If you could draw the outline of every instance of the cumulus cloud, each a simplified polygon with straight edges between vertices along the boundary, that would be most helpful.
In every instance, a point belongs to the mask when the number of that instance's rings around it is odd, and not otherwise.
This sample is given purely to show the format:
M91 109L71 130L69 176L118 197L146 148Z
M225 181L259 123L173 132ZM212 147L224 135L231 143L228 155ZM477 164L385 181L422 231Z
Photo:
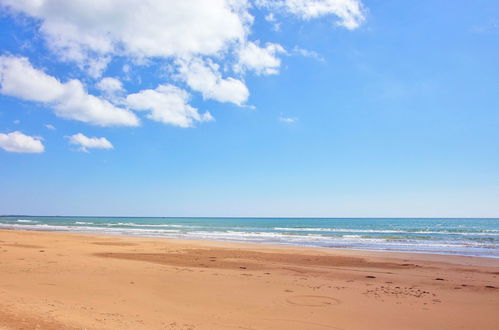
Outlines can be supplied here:
M115 78L110 77L106 77L102 79L96 84L97 88L106 93L112 93L121 92L124 90L121 81Z
M45 124L45 127L50 130L56 130L56 129L53 125L49 124Z
M75 145L79 146L79 151L88 152L88 149L113 149L111 142L104 137L96 138L98 137L88 137L81 133L79 133L68 137L69 139L69 143Z
M364 10L360 0L257 0L256 2L259 6L275 10L281 10L299 17L306 20L331 15L338 17L337 25L350 29L354 29L359 27L365 19Z
M189 60L182 59L177 61L178 67L178 78L184 81L192 89L201 93L205 99L212 99L221 102L229 102L241 106L246 102L249 96L249 91L245 84L240 80L231 77L223 79L219 71L219 65L209 60L205 61L199 58L194 58Z
M26 135L19 131L17 131L10 133L6 134L0 133L0 147L6 151L10 152L23 153L40 153L44 152L44 146L41 141L41 138Z
M275 55L286 52L281 45L273 43L267 43L264 47L260 47L257 43L249 42L238 50L238 61L235 66L235 71L242 72L249 70L253 70L258 74L270 75L271 74L277 74L281 63L281 60Z
M95 125L104 126L120 125L123 126L137 126L140 122L133 113L125 109L116 107L107 101L87 93L83 85L79 80L73 79L63 83L54 77L47 74L41 70L36 69L32 66L27 58L10 56L0 56L0 93L6 95L15 97L30 101L41 102L52 108L57 116L68 119L72 119Z
M244 81L246 72L254 72L258 75L278 74L281 63L280 56L287 54L283 46L270 42L263 44L251 39L254 18L250 12L254 4L264 11L265 19L279 28L278 15L284 13L306 20L335 15L337 24L349 29L356 29L365 19L361 0L156 0L105 0L99 1L77 0L0 0L0 10L13 16L33 19L39 34L58 60L73 63L94 80L95 87L102 93L98 96L89 94L82 82L89 79L71 79L64 82L32 66L27 58L0 55L0 93L43 104L51 108L57 116L100 126L136 126L140 124L135 111L148 111L147 118L182 127L190 127L196 122L214 120L209 112L202 114L188 104L189 92L171 85L171 81L212 100L246 106L250 93ZM172 67L171 71L161 71L164 81L170 81L154 89L143 89L139 67L146 65ZM98 78L106 75L107 68L118 57L122 62L121 79L135 84L140 92L129 95L119 79L111 77ZM314 53L301 51L302 55L314 57Z
M34 69L29 62L27 58L22 57L0 56L0 91L2 94L16 97L26 100L41 102L51 102L62 97L64 93L64 87L57 79L44 73L43 71Z
M86 64L89 58L102 57L111 54L127 55L134 57L168 57L198 54L205 55L213 55L225 49L229 44L246 38L252 19L247 10L249 5L246 0L182 0L150 0L134 1L112 0L97 1L77 0L68 1L54 0L2 0L1 3L11 11L23 13L40 20L40 31L50 47L64 58Z
M189 94L184 90L172 85L159 85L155 90L149 89L140 91L139 93L131 94L126 97L126 102L130 108L140 111L149 111L148 118L156 121L181 127L191 127L195 121L201 122L214 120L209 111L201 114L194 108L188 104L189 98Z

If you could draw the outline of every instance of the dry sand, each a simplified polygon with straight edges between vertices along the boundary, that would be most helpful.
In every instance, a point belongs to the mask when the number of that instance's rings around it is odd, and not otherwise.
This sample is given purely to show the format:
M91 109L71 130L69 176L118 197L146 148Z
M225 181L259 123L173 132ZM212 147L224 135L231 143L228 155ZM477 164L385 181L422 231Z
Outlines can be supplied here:
M2 230L0 234L0 329L273 329L499 329L499 259L371 252L159 239Z

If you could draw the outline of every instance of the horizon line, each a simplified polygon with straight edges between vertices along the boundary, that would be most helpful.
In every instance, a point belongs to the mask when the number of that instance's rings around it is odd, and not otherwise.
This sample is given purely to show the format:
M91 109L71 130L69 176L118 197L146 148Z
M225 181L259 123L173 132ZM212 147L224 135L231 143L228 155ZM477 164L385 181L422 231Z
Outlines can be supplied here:
M38 215L16 214L2 214L0 217L61 217L76 218L80 217L95 218L168 218L172 219L177 218L183 218L187 219L192 218L219 219L296 219L499 219L499 217L464 217L466 216L458 217L432 217L428 216L420 217L422 216L408 217L410 216L396 217L393 216L389 217L378 216L372 217L355 217L351 216L345 217L340 217L336 216L334 217L294 216L286 217L288 216L123 216L115 215L111 216L93 215Z

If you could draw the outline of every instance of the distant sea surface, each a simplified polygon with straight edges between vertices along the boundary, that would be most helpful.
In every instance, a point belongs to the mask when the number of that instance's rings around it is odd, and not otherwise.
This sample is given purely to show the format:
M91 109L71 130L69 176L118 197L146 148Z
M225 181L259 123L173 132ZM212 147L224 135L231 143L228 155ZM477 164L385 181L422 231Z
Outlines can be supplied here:
M55 231L136 236L198 240L227 241L276 244L383 251L391 251L465 255L499 258L499 218L461 218L457 219L447 218L165 218L113 217L44 217L22 216L0 216L0 229L13 229L47 231Z

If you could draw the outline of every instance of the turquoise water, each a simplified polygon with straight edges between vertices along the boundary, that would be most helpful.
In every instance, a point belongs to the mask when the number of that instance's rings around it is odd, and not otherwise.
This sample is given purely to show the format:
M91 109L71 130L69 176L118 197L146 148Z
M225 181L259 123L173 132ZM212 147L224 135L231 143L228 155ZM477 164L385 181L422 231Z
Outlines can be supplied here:
M472 218L468 219L410 218L237 218L153 218L119 217L42 217L20 216L1 216L0 221L0 229L15 229L76 232L103 234L126 235L203 240L249 242L354 249L468 255L499 258L499 219L482 219Z

